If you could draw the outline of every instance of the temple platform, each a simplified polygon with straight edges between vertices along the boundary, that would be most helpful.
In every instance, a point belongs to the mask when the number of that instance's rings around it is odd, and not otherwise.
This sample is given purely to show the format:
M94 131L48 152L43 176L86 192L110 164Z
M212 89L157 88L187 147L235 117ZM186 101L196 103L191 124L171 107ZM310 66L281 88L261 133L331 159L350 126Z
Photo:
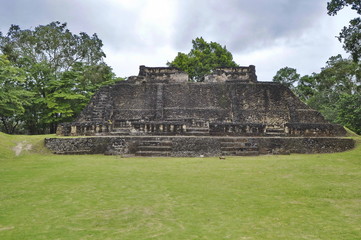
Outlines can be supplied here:
M112 155L154 157L196 157L203 156L207 157L218 156L251 156L271 154L282 154L301 153L305 154L320 153L329 153L346 151L354 148L355 144L354 140L348 138L336 137L284 137L280 136L256 137L205 136L94 136L90 137L75 137L49 138L45 139L45 144L54 154L101 154Z

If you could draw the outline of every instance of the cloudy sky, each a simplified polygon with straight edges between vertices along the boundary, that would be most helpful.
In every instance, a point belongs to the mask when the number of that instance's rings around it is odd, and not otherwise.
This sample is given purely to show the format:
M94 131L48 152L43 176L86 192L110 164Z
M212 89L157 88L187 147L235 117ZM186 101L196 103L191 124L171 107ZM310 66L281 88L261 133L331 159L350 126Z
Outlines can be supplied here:
M236 62L243 66L256 65L258 80L270 81L277 71L281 68L287 66L295 68L303 75L318 72L330 56L340 53L345 57L349 55L342 50L342 46L335 37L343 26L355 15L350 9L343 9L337 16L331 17L327 15L326 6L326 0L174 0L0 0L0 31L6 34L11 24L19 25L23 29L32 29L39 25L44 25L54 21L66 22L73 33L85 32L91 35L96 32L104 45L103 49L107 56L106 61L113 69L117 76L123 77L138 74L139 65L154 66L165 66L167 61L172 61L178 52L188 53L192 46L191 40L201 36L207 41L214 41L226 46L233 55Z

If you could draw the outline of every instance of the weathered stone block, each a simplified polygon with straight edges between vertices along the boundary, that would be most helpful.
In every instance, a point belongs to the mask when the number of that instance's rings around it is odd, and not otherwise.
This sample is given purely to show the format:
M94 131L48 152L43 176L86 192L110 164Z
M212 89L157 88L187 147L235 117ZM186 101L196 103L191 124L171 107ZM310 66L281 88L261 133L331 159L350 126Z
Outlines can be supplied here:
M258 82L254 66L247 67L227 68L218 68L213 70L212 74L205 76L205 82L200 83L188 82L188 75L176 68L152 68L140 66L139 75L100 89L94 96L75 122L59 124L57 135L72 136L114 136L103 138L82 138L71 140L47 140L47 146L55 152L79 154L91 153L120 154L137 154L141 156L187 156L245 155L303 153L334 152L348 150L352 145L352 140L341 139L346 133L342 126L329 123L320 113L310 108L296 97L291 90L278 83L270 82ZM157 148L153 147L147 139L162 136L162 141ZM53 145L58 141L59 145ZM150 146L144 146L145 142ZM168 140L172 143L170 147Z

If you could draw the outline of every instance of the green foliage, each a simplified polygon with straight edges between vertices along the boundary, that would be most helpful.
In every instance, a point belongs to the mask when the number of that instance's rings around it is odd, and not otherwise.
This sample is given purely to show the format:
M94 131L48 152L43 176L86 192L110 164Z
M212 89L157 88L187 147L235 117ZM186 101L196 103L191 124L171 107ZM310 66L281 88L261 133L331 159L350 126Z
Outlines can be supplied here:
M284 156L229 157L221 161L217 158L121 158L117 156L85 155L66 155L40 154L44 136L10 136L0 133L0 169L0 240L35 239L85 239L89 240L110 239L132 240L137 239L238 239L287 240L313 239L332 240L350 240L361 239L360 223L361 219L361 184L361 145L350 151L333 154L293 154ZM17 158L11 148L32 145L31 152L23 150Z
M55 132L57 123L65 121L71 121L81 110L89 100L92 95L100 86L114 82L121 79L115 78L111 68L104 63L103 59L105 55L101 48L103 44L96 34L90 36L85 33L81 33L78 35L71 33L67 28L66 23L54 22L47 25L41 25L32 30L27 29L23 30L18 26L12 25L6 35L0 34L0 51L7 56L10 61L16 66L22 69L26 74L26 78L23 85L26 90L32 92L33 96L30 101L31 105L27 108L22 116L25 128L30 134L51 132Z
M343 47L345 51L350 53L352 57L355 62L359 61L361 54L361 18L359 17L351 20L349 26L342 29L340 33L338 38L340 42L343 42ZM345 7L349 6L359 14L361 14L361 0L333 0L327 3L328 15L336 15L339 11Z
M276 82L280 83L284 85L289 88L293 89L294 87L294 83L298 82L300 78L300 74L298 74L296 69L288 67L284 67L277 71L276 75L273 77L273 81Z
M326 67L322 68L320 74L316 75L316 80L317 86L319 91L329 90L338 94L345 93L352 94L361 90L361 69L359 64L351 61L350 59L343 59L341 55L330 57L326 63Z
M307 75L300 77L298 82L297 87L296 87L293 89L297 96L302 100L306 102L314 95L316 94L315 83L315 74L311 75Z
M338 116L337 121L355 132L359 134L361 134L361 93L357 93L352 95L346 94L341 95L339 101L337 102Z
M341 124L349 128L359 134L361 134L360 124L361 122L361 114L358 113L359 109L356 104L361 105L359 101L359 96L361 93L361 71L360 64L354 62L349 59L343 59L340 54L329 59L325 68L322 68L320 73L314 75L314 95L308 99L307 103L312 107L320 111L325 117L327 119L332 122Z
M324 68L322 68L320 73L304 76L299 79L299 74L297 77L293 78L296 74L296 70L292 69L287 72L288 68L283 68L279 70L274 78L278 80L282 83L284 81L291 86L291 88L297 96L298 96L311 107L321 112L326 119L332 122L341 124L349 128L359 134L361 134L361 127L360 129L361 119L360 108L361 104L360 100L361 88L361 65L349 59L343 59L341 55L337 55L329 58ZM298 80L293 80L298 78Z
M29 98L31 97L31 93L23 89L23 85L25 81L26 77L25 72L10 63L4 55L0 55L0 122L1 120L0 129L7 133L14 133L18 124L21 120L21 115L25 112L25 108L29 103Z
M338 38L340 42L343 42L343 47L346 51L346 52L350 53L352 57L355 62L359 61L359 60L361 56L361 45L360 47L361 39L361 18L355 18L350 21L350 25L348 27L344 27L341 31Z
M327 8L329 16L330 15L336 15L338 11L339 11L345 7L350 6L351 6L351 9L356 10L358 14L361 14L361 5L360 0L332 0L327 3Z
M192 40L193 47L188 54L178 52L178 54L172 62L168 62L167 65L172 67L176 67L188 73L191 81L203 81L205 75L210 73L213 68L220 67L237 67L238 65L233 61L233 57L231 53L227 50L225 46L223 47L219 44L215 42L206 42L202 37Z

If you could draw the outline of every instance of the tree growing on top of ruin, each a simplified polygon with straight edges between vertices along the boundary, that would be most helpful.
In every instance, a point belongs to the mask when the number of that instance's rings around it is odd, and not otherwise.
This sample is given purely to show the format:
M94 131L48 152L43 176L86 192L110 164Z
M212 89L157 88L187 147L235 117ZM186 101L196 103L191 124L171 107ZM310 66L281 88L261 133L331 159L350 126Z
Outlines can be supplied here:
M273 81L276 82L280 83L284 85L289 88L293 89L294 88L294 84L298 82L300 78L300 74L298 74L296 69L289 67L284 67L277 71L276 75L273 77Z
M193 47L188 54L179 52L173 61L167 63L168 66L172 67L176 67L188 73L190 81L200 82L204 80L204 76L210 73L212 69L219 67L237 67L238 65L233 61L233 57L231 53L226 49L226 45L222 47L219 43L213 42L209 42L205 41L202 37L192 40Z

